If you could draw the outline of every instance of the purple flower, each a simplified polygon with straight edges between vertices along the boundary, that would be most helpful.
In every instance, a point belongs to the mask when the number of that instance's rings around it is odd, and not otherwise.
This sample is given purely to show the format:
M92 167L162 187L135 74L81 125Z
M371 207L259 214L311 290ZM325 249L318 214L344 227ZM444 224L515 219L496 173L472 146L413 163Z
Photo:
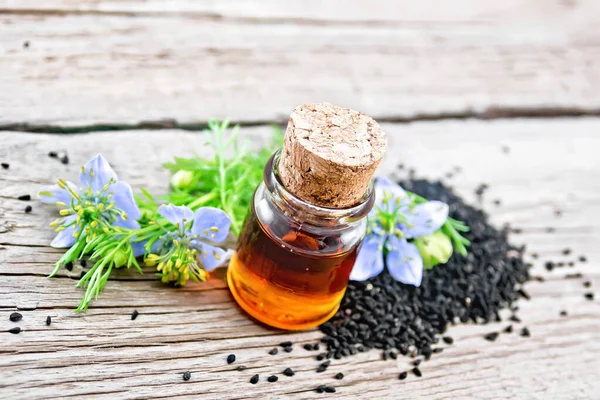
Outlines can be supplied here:
M211 207L203 207L194 212L186 206L175 206L171 204L159 206L158 213L175 226L175 230L169 230L152 246L152 253L146 259L152 264L158 264L158 269L164 282L175 282L180 285L184 285L189 278L199 281L205 279L205 271L210 272L229 258L231 251L215 246L211 243L222 243L228 235L231 223L226 213L220 209ZM203 269L197 263L198 258Z
M386 178L378 178L375 184L376 203L368 218L369 222L368 233L359 249L357 257L350 279L360 281L367 280L381 273L384 268L384 252L386 256L385 264L393 278L403 283L417 286L421 284L423 273L423 260L417 247L408 240L432 234L442 226L448 217L448 207L444 202L432 201L416 204L411 196L398 185Z
M62 248L71 247L79 237L93 238L97 229L106 231L113 226L135 229L139 228L138 220L141 216L138 206L133 197L132 189L127 183L118 180L117 175L102 155L100 153L81 168L80 179L80 187L70 182L60 179L57 185L46 185L41 187L38 193L40 201L47 203L55 203L60 209L60 217L50 225L55 227L58 234L51 243L52 247ZM137 244L134 249L138 255L143 254L143 248Z

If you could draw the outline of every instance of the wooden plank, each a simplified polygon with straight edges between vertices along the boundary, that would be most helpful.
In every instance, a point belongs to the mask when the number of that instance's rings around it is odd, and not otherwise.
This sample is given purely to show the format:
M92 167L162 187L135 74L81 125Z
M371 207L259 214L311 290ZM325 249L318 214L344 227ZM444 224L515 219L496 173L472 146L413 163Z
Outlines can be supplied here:
M596 113L600 107L600 31L596 28L600 14L600 3L593 0L575 1L515 0L498 3L466 1L445 5L433 0L419 2L379 0L367 7L359 2L320 2L313 0L295 5L276 1L218 2L179 0L174 2L146 1L20 1L0 0L0 124L66 125L129 124L166 119L180 123L202 123L211 117L228 117L241 122L286 121L289 110L300 103L326 100L366 112L374 117L388 119L478 115L491 116L501 113Z
M597 398L600 392L595 376L600 367L600 303L584 300L581 280L564 279L565 271L544 271L543 261L562 257L567 261L585 253L591 261L578 267L598 287L600 189L597 150L600 146L600 118L575 119L424 122L406 125L384 124L391 146L379 173L394 174L398 163L416 167L418 175L430 178L442 177L459 164L463 170L450 179L458 193L475 201L474 190L482 181L491 185L482 202L497 224L509 223L524 230L512 238L541 255L532 272L547 277L546 283L532 282L526 287L534 300L521 303L521 316L533 333L531 339L505 335L493 344L483 340L482 334L505 327L505 323L484 326L460 325L448 330L457 342L422 366L424 378L397 381L398 372L409 368L409 358L383 362L375 351L336 361L325 374L315 375L314 353L303 350L301 344L315 342L321 335L315 330L289 334L254 323L236 307L227 290L221 270L209 282L180 289L167 288L150 276L121 271L86 315L72 313L82 293L73 287L80 267L55 279L44 278L60 253L48 247L53 232L45 224L54 218L54 209L34 202L32 214L23 214L25 203L15 198L59 177L75 179L80 165L99 151L115 164L118 174L136 187L143 186L157 194L166 191L167 176L159 165L176 155L209 154L200 134L176 131L137 131L66 136L3 132L0 160L10 163L10 170L0 170L0 281L0 397L30 399L81 396L117 399L134 398L316 398L313 388L320 383L334 384L344 398L529 398ZM24 315L21 335L1 333L14 326L7 316L18 308ZM246 128L242 130L254 144L268 140L269 127ZM294 340L295 351L269 357L267 351L283 340ZM68 149L72 162L67 167L46 155L49 150ZM264 380L269 374L279 374L288 366L298 372L294 378L281 377L279 382L271 385ZM247 380L257 372L263 377L260 385L250 385ZM235 353L239 361L229 367L224 360L229 353ZM191 370L193 379L184 383L180 373ZM564 247L573 248L572 256L560 256ZM129 317L134 308L141 313L134 322ZM341 382L332 378L340 371L347 375ZM47 314L54 318L51 326L44 325ZM247 365L247 371L235 371L236 365ZM558 317L561 309L569 311L569 317ZM492 206L495 198L503 200L501 206ZM544 231L549 225L557 230L551 234ZM559 218L554 211L563 210Z

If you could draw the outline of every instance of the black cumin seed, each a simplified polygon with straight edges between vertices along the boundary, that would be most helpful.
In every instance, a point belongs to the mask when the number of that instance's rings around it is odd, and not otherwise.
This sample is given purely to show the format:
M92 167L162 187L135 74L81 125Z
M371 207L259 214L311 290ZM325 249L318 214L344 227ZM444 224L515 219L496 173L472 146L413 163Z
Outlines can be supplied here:
M50 325L52 321L51 316L47 316L46 321L46 325L50 326L48 325Z
M492 332L487 334L483 337L487 340L492 342L496 340L498 338L499 334L498 332Z
M503 331L505 333L512 333L513 331L513 326L511 325L507 326Z
M294 371L290 368L286 368L283 372L283 374L289 377L293 376L295 375Z
M275 375L272 375L267 378L267 381L272 383L277 381L278 379L279 378Z
M291 346L286 346L288 347L284 347L284 351L287 353L289 353L293 351L293 347Z
M30 213L32 211L32 207L31 205L27 205L24 210L25 213Z
M413 374L418 377L421 377L422 375L422 373L418 367L414 367L412 370Z
M52 158L56 158L58 157L58 153L54 151L50 151L48 154L49 157Z
M563 255L567 255L571 254L572 250L570 248L567 248L563 249L562 253Z
M545 263L545 267L548 271L552 271L553 270L555 266L554 262L550 261L549 261Z
M64 156L60 158L60 161L61 163L66 165L69 164L69 159L68 155L64 155Z
M319 393L323 393L325 391L326 387L326 385L319 385L316 389L317 392Z
M247 366L243 365L241 365L236 368L239 371L243 371L247 369Z
M534 280L540 282L545 282L545 278L541 276L535 276L531 278Z
M578 279L583 277L584 276L580 273L575 273L573 274L569 274L565 275L565 278L568 279Z
M501 200L499 199L495 199L493 202L495 206L500 206L501 204Z
M258 383L259 379L259 375L258 374L254 374L256 375L252 376L249 382L252 384L254 384Z
M537 253L532 253L531 256L533 259L537 259L539 257Z
M7 331L14 334L18 334L22 331L20 327L15 327L10 329Z
M443 348L441 348L437 347L439 348L434 348L433 351L433 353L441 353L443 350Z
M443 341L447 344L453 344L454 340L452 337L446 336L444 338L443 336Z
M389 352L389 357L392 359L396 360L397 358L397 353L396 353L392 351Z
M422 359L417 359L413 361L412 362L413 366L417 367L418 366L422 363Z
M18 196L18 200L25 201L29 201L31 200L31 196L28 194L24 194L26 195L22 195Z
M276 348L271 349L268 353L268 354L273 355L279 354L278 353L278 349Z
M28 48L30 46L30 42L26 40L26 41L23 42L23 46L24 48Z
M80 279L81 279L85 276L86 272L85 271L81 271L80 274Z
M312 350L316 351L320 350L320 346L319 343L315 343L317 344L314 344Z
M580 256L579 259L580 262L587 262L587 260L586 256Z
M134 310L131 315L131 320L135 320L138 317L139 313L137 310Z
M229 354L227 358L227 362L228 364L232 364L236 360L236 356L233 354Z
M188 381L191 377L191 375L190 371L187 371L183 373L183 379L184 381Z
M284 341L279 344L280 346L286 348L284 347L289 347L293 345L294 344L290 341Z
M80 259L80 263L81 267L86 268L87 265L86 260L82 259L81 261Z
M403 380L407 378L408 373L405 371L404 371L400 373L398 377L401 380Z
M316 359L318 361L322 361L325 357L325 353L323 353L318 355L317 354Z
M520 335L523 337L529 337L532 335L527 327L522 327Z
M11 164L5 163L1 163L0 165L1 165L3 169L9 169L10 165Z
M73 264L72 262L68 262L65 264L65 268L69 271L72 271L73 269Z
M520 323L521 321L519 317L515 315L511 315L511 317L509 317L509 320L514 321L512 322Z
M327 368L322 365L320 365L316 370L317 373L321 373L325 371L326 369Z
M565 266L565 263L563 262L559 262L555 265L560 268L561 268Z
M340 372L335 375L335 379L340 380L344 378L344 374Z
M303 348L308 351L312 351L313 350L313 346L310 344L305 344L304 343Z
M584 280L583 285L586 288L590 288L591 286L591 282L589 281L585 281Z
M336 391L336 389L335 388L331 386L327 386L326 388L325 386L325 392L330 393L335 393Z
M21 320L23 315L17 312L12 312L9 317L10 321L15 322L17 322Z
M560 310L560 316L568 316L568 314L566 310L562 310L561 312Z
M574 267L575 265L575 263L571 261L572 262L568 262L568 266L570 267Z
M589 293L585 293L584 296L586 299L591 301L594 300L594 293L590 292Z

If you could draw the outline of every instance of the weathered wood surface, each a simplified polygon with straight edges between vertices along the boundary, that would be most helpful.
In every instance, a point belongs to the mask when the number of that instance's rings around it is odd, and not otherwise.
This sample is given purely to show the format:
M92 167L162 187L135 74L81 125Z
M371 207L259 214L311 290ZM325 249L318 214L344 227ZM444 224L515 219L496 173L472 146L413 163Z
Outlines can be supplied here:
M439 1L370 1L368 8L361 2L309 0L295 3L276 1L191 1L91 0L69 1L0 0L0 126L16 124L73 126L138 124L143 121L167 120L171 123L203 123L211 116L245 122L285 120L291 108L306 102L328 101L360 110L378 119L396 120L405 118L507 114L600 113L600 2L593 0L515 0L498 2L466 0L441 5Z
M397 373L408 368L409 358L383 362L375 351L334 362L325 374L315 374L314 353L303 350L301 344L319 339L319 332L287 333L267 328L248 319L233 303L220 274L208 282L176 290L164 286L150 276L121 271L85 315L73 313L82 293L73 287L80 272L79 266L55 279L46 279L61 251L47 247L54 234L47 225L56 215L53 207L15 200L18 195L29 193L59 177L76 179L79 165L100 151L115 164L118 174L136 187L144 186L154 193L165 193L168 176L159 165L176 155L207 154L200 135L181 131L97 133L85 135L54 135L1 132L0 160L12 164L9 170L0 170L0 398L41 399L61 397L136 398L200 398L215 399L294 398L309 399L323 397L312 390L318 383L334 384L342 398L454 399L459 398L498 399L591 399L600 397L600 302L584 300L582 280L563 278L566 272L582 271L592 282L595 293L600 285L598 269L600 257L600 164L596 155L600 145L600 118L423 122L411 124L383 124L392 145L379 173L393 173L398 163L416 167L418 176L441 177L459 164L463 170L450 180L458 192L474 202L474 188L484 181L491 186L482 204L492 213L495 224L509 223L524 230L512 238L540 255L532 272L547 277L546 283L532 282L526 286L533 300L521 302L520 315L533 334L529 339L506 334L491 344L481 337L508 324L462 325L449 329L456 343L422 366L424 377L398 381ZM591 261L568 270L544 271L543 262L549 258L575 260L582 253ZM65 166L46 155L49 150L68 149L72 164ZM269 356L266 352L283 340L293 340L295 351ZM244 128L247 137L266 140L269 127ZM22 309L24 320L17 324L8 321L9 313ZM281 375L280 371L290 366L298 373L292 379ZM248 379L257 372L263 377L259 385L249 385ZM224 358L233 351L239 360L229 367ZM270 384L263 379L269 374L280 374L280 381ZM16 325L25 329L19 336L4 332ZM184 383L180 373L191 370L193 379ZM573 248L572 256L560 256L564 247ZM347 376L340 382L332 377L340 371ZM134 322L129 317L135 308L141 313ZM22 213L28 203L35 207L31 214ZM51 326L44 325L47 314L54 318ZM237 365L248 365L246 372L235 371ZM569 317L558 316L562 309L569 311ZM503 200L499 207L492 205L495 198ZM555 233L546 233L546 227L555 227ZM558 218L555 209L563 210Z

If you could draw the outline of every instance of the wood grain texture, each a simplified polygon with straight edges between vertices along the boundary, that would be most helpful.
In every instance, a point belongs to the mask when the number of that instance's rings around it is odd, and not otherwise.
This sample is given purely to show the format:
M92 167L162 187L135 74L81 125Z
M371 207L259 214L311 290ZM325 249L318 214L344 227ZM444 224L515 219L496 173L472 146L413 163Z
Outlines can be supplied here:
M532 271L547 278L546 283L532 282L526 286L533 300L521 303L520 315L533 333L529 339L503 334L495 344L483 340L483 334L503 328L507 323L483 325L459 325L448 330L456 343L422 366L423 377L398 381L398 373L409 368L409 358L383 362L376 351L343 360L335 360L326 373L316 374L315 353L302 350L303 343L314 343L321 335L317 332L286 333L257 324L239 311L226 289L221 270L209 282L180 289L167 288L148 274L141 276L131 271L119 271L86 315L73 313L82 293L73 287L82 268L78 266L54 279L45 278L61 251L47 247L54 233L46 224L55 217L53 208L36 202L25 203L15 198L24 193L34 194L38 186L60 177L76 179L79 166L99 151L112 161L121 178L158 194L166 192L167 176L159 165L177 155L208 154L201 135L177 131L98 133L86 135L50 135L1 132L0 161L10 162L10 169L0 171L0 398L39 399L76 397L122 399L194 398L219 399L291 398L310 399L323 397L312 390L319 384L333 384L342 398L453 399L591 399L600 396L597 372L600 368L600 302L584 300L582 280L564 278L566 272L582 271L592 282L594 292L600 285L598 269L600 230L600 164L598 160L600 118L574 119L425 122L406 125L382 124L390 139L390 148L379 173L396 174L398 163L417 168L417 175L432 178L441 177L459 164L463 171L448 179L459 193L475 202L474 190L482 181L491 185L482 202L496 224L508 223L523 230L512 238L540 255ZM575 260L582 253L591 261L568 270L544 271L543 262L549 259ZM244 128L242 132L255 144L268 140L269 127ZM285 339L295 342L294 352L269 356L267 351ZM48 150L68 149L72 162L68 167L47 156ZM19 308L25 317L19 324L10 323L8 315ZM25 330L19 336L5 332L16 324ZM262 375L259 385L252 385L247 382L254 373ZM224 360L230 352L237 355L236 363L228 366ZM292 379L280 374L288 366L297 372ZM270 384L264 379L272 373L280 376L279 382ZM191 370L192 380L184 382L180 374ZM573 248L572 256L560 256L564 247ZM347 375L341 382L332 378L338 371ZM31 214L22 213L26 203L35 207ZM134 322L129 317L134 308L141 313ZM244 372L234 370L239 364L249 367ZM558 316L562 309L569 311L569 317ZM503 200L500 206L492 205L495 198ZM546 233L547 226L555 228L555 233ZM49 314L53 324L44 325Z
M364 112L379 119L388 119L470 115L489 116L513 110L550 113L558 109L592 113L600 111L600 3L594 0L515 0L499 2L461 1L441 7L438 1L373 1L368 8L359 2L311 0L294 4L276 1L119 1L99 0L63 1L0 0L0 125L17 124L49 125L132 124L166 119L180 123L201 123L212 117L228 117L241 122L285 121L290 110L301 103L327 101Z

